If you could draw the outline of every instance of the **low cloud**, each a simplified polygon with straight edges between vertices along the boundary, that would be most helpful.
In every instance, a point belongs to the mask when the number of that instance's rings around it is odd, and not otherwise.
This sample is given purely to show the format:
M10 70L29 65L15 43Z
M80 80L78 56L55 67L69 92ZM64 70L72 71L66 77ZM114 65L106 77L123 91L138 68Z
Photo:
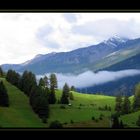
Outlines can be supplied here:
M140 70L132 69L128 69L130 70L123 70L114 72L112 71L100 71L96 73L92 72L93 71L88 71L78 75L66 74L56 73L58 81L58 87L61 88L62 88L65 83L65 82L70 86L74 85L76 87L81 88L97 85L113 81L126 77L131 76L138 75L140 74ZM39 75L38 74L37 78L43 77ZM47 76L50 74L46 74Z

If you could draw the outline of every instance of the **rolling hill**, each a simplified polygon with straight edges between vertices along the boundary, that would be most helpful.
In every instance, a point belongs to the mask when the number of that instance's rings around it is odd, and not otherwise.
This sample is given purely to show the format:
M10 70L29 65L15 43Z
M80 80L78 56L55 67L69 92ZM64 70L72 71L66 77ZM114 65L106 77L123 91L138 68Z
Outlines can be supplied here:
M22 92L14 86L9 83L3 78L0 79L1 80L2 80L7 88L10 101L10 107L6 108L7 107L0 107L0 128L48 128L51 122L56 120L60 121L63 125L64 127L69 128L84 128L109 128L111 125L110 116L113 112L114 114L115 101L115 97L110 96L98 95L82 94L77 92L73 92L74 98L74 100L70 102L72 106L64 105L63 104L63 109L61 104L50 105L50 116L47 124L43 124L39 118L34 113L31 108L28 101L28 97ZM127 127L137 127L135 123L139 115L139 110L138 112L132 113L125 115L121 116L120 118ZM56 95L57 99L60 99L62 92L61 90L56 90ZM111 111L103 110L99 110L99 108L102 108L106 105L111 107ZM130 97L131 103L133 102L133 97ZM103 118L101 120L100 117L102 114ZM92 120L92 117L96 118L94 119L96 120Z
M3 128L20 128L20 127L24 128L28 127L29 128L41 128L45 126L38 117L32 110L30 106L28 101L28 97L22 92L14 86L9 83L4 79L2 79L8 91L10 105L11 106L7 108L3 107L0 107L0 127Z

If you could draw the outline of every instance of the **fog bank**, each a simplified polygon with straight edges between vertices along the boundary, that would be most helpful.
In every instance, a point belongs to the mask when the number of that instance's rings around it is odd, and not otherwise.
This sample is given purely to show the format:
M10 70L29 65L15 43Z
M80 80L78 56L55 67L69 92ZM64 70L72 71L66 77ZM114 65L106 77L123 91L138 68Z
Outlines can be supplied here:
M76 87L81 88L88 87L101 84L113 81L126 77L131 76L138 75L140 74L140 70L134 69L130 69L128 70L115 71L100 71L96 73L95 73L91 71L87 71L78 75L68 74L56 73L58 82L58 87L61 88L62 88L65 83L65 82L70 86L74 85ZM37 78L39 78L45 75L38 75ZM49 76L49 73L45 74L48 76Z

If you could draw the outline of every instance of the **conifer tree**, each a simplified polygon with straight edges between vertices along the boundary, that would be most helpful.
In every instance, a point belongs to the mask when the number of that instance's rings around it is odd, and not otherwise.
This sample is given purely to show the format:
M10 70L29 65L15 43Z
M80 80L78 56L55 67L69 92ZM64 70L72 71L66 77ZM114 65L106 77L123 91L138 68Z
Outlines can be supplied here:
M72 91L76 91L75 87L73 86L71 86L70 90Z
M55 104L56 100L55 94L55 90L57 87L57 79L55 74L51 74L50 77L50 89L49 100L49 104Z
M45 83L45 87L49 88L49 80L47 76L46 75L43 79Z
M138 120L136 121L136 125L140 127L140 114L138 117Z
M130 113L131 109L131 104L128 96L126 96L125 95L124 100L122 107L122 112L123 114L127 114Z
M74 97L72 92L69 92L69 96L70 100L74 100Z
M45 83L43 78L40 78L39 82L39 86L43 88L45 88Z
M133 110L135 111L140 109L140 83L136 85L135 90L134 100L133 105Z
M117 97L116 95L116 99L115 112L116 110L119 114L122 110L122 97L123 96L119 95Z
M63 91L61 99L61 104L69 104L69 88L66 82L63 88Z
M4 73L1 67L0 68L0 76L1 78L4 74Z
M7 107L9 106L9 100L6 87L4 85L2 81L0 81L0 106Z

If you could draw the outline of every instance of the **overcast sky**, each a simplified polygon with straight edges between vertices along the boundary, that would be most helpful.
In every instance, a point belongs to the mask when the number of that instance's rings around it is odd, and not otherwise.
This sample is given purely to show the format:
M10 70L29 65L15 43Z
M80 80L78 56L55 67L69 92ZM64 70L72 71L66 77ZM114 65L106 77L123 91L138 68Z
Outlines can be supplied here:
M9 63L21 63L32 58L38 54L44 54L52 52L69 51L78 48L85 47L89 45L96 44L113 36L117 35L121 37L136 38L140 37L140 13L0 13L0 64Z

